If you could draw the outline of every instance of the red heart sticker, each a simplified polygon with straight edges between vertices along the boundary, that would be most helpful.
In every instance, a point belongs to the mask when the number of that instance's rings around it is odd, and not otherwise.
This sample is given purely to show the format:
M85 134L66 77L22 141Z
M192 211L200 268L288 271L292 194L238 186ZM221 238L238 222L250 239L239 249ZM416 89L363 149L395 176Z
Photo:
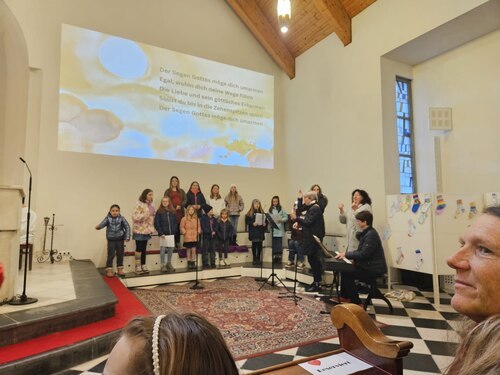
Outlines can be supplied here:
M312 360L308 362L308 364L317 366L321 365L321 361L317 359L316 360Z

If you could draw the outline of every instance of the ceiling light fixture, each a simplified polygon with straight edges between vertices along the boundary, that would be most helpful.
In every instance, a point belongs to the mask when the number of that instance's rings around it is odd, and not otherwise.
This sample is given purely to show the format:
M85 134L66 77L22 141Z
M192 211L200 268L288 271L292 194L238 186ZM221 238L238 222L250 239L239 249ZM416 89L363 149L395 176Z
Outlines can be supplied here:
M290 0L278 0L277 5L278 22L280 29L282 33L286 33L288 30L289 23L291 16L291 4Z

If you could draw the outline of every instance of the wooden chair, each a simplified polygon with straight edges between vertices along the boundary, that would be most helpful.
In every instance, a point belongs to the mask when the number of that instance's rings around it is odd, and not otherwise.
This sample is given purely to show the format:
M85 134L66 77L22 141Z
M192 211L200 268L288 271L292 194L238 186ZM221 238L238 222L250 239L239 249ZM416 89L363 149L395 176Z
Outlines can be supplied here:
M375 324L368 314L359 306L352 304L341 304L333 307L331 313L331 319L339 334L341 349L262 369L251 373L253 375L261 374L276 375L305 375L309 373L297 364L344 352L348 352L375 367L358 372L356 374L384 375L382 374L403 375L403 357L407 356L413 344L407 341L396 341L385 336Z
M23 257L23 255L27 253L26 257L27 256L29 256L29 268L30 272L32 270L33 252L33 244L29 243L28 245L28 249L26 252L26 244L20 244L19 263L19 270L21 270L23 262L22 263Z

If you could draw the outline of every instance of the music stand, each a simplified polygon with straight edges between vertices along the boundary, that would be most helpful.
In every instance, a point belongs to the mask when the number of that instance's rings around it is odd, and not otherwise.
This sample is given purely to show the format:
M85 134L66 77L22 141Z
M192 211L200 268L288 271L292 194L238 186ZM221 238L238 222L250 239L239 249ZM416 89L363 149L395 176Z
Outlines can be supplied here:
M274 287L276 286L275 279L274 281L275 277L280 284L288 291L288 289L283 282L277 275L275 272L275 263L273 257L272 260L272 271L268 278L263 282L261 286L258 290L260 291L264 286L265 284L269 284L270 286ZM266 218L271 227L271 237L273 234L274 229L279 229L279 228L276 223L272 217L269 213L265 213ZM271 279L271 282L268 281Z
M283 293L284 295L279 296L278 298L292 298L294 301L295 305L297 305L297 302L303 298L301 297L296 294L297 276L298 251L296 250L294 261L295 265L294 270L294 283L293 292L288 291Z

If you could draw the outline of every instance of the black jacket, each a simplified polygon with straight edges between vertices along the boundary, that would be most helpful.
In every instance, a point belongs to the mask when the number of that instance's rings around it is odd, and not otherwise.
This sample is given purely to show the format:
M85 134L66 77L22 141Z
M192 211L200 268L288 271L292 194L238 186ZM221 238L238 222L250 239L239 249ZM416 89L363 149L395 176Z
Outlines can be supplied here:
M218 223L217 234L218 238L222 241L227 241L231 239L233 235L233 227L229 219L225 222L224 223L221 219Z
M209 216L205 214L202 216L200 220L203 238L215 238L217 235L219 225L217 221L214 216ZM212 232L214 232L213 236Z
M166 235L173 235L177 234L178 230L178 223L176 214L168 211L161 212L157 212L154 218L154 226L159 236Z
M348 251L345 258L354 260L356 267L368 270L372 273L379 275L384 275L387 271L387 267L384 252L380 238L376 230L372 227L368 227L364 231L360 233L359 245L357 251Z
M195 194L190 190L189 190L186 195L186 201L185 205L186 209L189 205L200 205L200 207L206 204L206 200L202 192L200 191L197 192L196 197ZM197 209L198 218L202 218L201 217L203 213L201 207L198 211Z
M316 203L309 206L302 206L302 209L306 208L307 209L306 213L304 217L297 217L296 221L303 229L303 237L302 242L305 255L314 255L319 249L318 245L313 237L313 235L322 240L325 235L325 227L323 215L320 206Z
M245 221L248 228L249 240L253 242L256 241L254 242L264 241L265 237L265 232L267 225L267 220L265 225L263 226L260 225L256 226L252 226L255 221L256 214L254 212L253 216L245 216Z

